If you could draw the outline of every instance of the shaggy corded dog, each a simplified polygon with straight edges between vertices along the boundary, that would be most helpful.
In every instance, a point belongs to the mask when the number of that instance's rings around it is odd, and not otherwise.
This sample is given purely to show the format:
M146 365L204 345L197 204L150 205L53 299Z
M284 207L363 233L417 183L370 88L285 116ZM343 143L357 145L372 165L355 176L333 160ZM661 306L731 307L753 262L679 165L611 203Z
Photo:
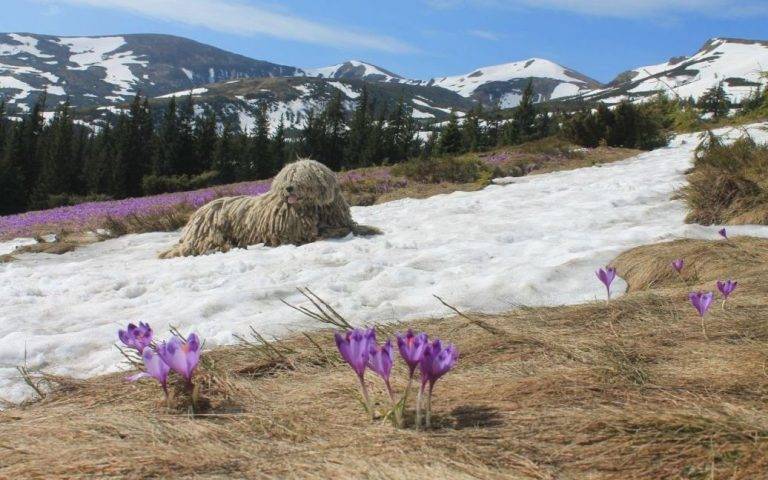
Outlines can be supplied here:
M270 246L289 244L299 245L325 238L343 237L351 233L358 235L372 235L381 233L377 228L356 224L351 217L350 208L343 196L336 175L321 163L311 160L300 160L284 167L274 179L269 192L260 196L243 196L219 198L203 206L194 213L183 230L178 244L160 254L160 258L199 255L215 252L226 252L233 248L241 248L260 243Z

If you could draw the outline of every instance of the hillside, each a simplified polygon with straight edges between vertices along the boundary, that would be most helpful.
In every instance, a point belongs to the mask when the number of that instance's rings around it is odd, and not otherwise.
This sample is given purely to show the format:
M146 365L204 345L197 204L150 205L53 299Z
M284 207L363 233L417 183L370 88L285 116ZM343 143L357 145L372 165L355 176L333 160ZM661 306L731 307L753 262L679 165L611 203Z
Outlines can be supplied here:
M768 41L727 38L715 38L706 42L699 51L689 57L676 57L660 64L640 67L621 74L605 88L592 91L581 96L584 100L616 103L624 99L641 100L662 91L666 92L670 96L698 99L704 92L722 82L723 86L731 101L737 103L748 97L761 85L765 85L768 80L761 74L768 70Z
M405 79L401 76L377 66L357 60L351 60L336 65L318 68L309 68L303 69L301 73L306 76L330 79L362 80L376 82L394 82L392 83L408 82L413 83L414 81Z
M156 115L161 116L164 105L172 96L183 102L191 93L197 114L209 108L215 112L220 121L227 120L247 132L253 128L254 113L263 106L267 108L271 130L275 130L282 119L288 129L301 127L310 111L321 112L327 102L337 94L341 94L343 108L348 112L354 109L365 84L378 112L386 107L391 111L402 98L413 111L413 118L427 122L445 120L452 110L465 111L474 107L472 101L446 89L405 84L381 82L366 82L356 79L343 79L335 80L305 77L275 77L232 80L162 95L151 100ZM114 118L125 106L117 106L86 109L79 112L79 118L93 125Z
M467 74L463 75L435 78L421 83L424 85L437 86L454 91L465 97L477 100L487 105L498 105L502 108L512 108L519 104L525 86L532 80L537 103L585 93L600 87L600 83L584 75L545 59L532 58L527 60L479 68Z
M150 96L156 96L211 83L246 77L293 76L298 68L252 59L184 38L169 35L139 34L93 37L62 37L22 33L0 34L0 93L7 97L10 108L25 111L43 91L47 91L49 107L68 97L74 106L99 106L125 103L139 91Z

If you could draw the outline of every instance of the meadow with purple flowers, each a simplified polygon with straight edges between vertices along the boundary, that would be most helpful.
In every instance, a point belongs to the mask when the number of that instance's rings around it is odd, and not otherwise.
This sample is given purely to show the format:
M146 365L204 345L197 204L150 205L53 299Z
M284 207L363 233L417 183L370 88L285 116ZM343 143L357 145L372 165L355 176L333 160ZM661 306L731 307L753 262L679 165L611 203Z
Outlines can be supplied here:
M121 220L131 217L143 217L162 214L181 209L193 210L218 197L232 195L261 195L269 190L270 180L240 183L185 192L170 193L151 196L99 202L92 202L46 210L29 212L6 216L0 216L0 239L29 236L58 231L76 231L93 230L103 228L108 220Z

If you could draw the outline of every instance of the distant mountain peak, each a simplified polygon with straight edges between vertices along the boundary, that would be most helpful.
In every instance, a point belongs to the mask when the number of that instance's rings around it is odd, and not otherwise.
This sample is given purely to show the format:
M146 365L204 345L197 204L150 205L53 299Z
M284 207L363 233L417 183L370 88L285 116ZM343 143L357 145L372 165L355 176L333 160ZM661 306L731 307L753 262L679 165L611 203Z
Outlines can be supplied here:
M697 99L713 86L722 84L731 101L738 102L748 97L766 81L761 75L768 67L768 41L721 37L710 38L693 56L674 57L667 62L659 64L639 67L621 74L609 84L607 88L584 95L585 99L614 103L627 99L637 102L655 95L660 91L672 96Z
M330 79L349 79L384 82L399 82L405 80L402 76L394 73L370 63L359 60L349 60L342 63L326 67L314 68L306 68L302 70L306 76Z
M11 109L26 111L43 92L47 93L49 108L68 97L74 106L99 106L124 103L140 91L150 96L157 96L202 85L236 78L286 76L295 75L296 68L253 59L181 37L159 34L142 34L83 36L56 36L27 33L0 33L0 95L4 96Z
M549 60L535 57L522 60L478 68L467 74L435 78L426 82L427 85L434 85L454 91L463 96L472 98L489 105L498 105L502 108L510 108L516 106L522 98L522 92L530 80L533 84L536 101L545 101L575 95L601 87L600 83L580 73Z

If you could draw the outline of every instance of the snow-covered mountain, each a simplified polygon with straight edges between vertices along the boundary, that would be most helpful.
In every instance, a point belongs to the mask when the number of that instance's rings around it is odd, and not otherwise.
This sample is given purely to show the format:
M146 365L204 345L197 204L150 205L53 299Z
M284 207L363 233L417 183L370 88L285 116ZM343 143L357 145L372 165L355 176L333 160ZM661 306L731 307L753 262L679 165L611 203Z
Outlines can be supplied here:
M342 63L326 67L314 68L305 68L299 73L306 76L330 79L341 79L360 80L380 82L395 82L393 83L407 82L414 83L396 74L375 65L357 60L351 60Z
M250 131L254 126L257 112L262 108L266 109L271 128L276 129L281 119L287 129L302 128L310 111L318 114L335 95L340 94L343 109L350 113L356 106L364 85L367 85L368 94L379 113L384 107L391 113L402 98L411 109L415 119L427 122L446 120L453 109L458 112L469 111L475 105L472 100L442 88L386 82L368 82L357 79L330 79L300 76L291 77L245 78L216 83L161 95L150 100L158 120L165 109L165 104L173 97L182 102L191 95L193 100L195 112L199 115L210 109L216 113L218 120L228 122L244 131ZM92 126L97 126L106 121L111 121L128 106L109 105L92 108L83 108L76 112L79 119Z
M123 108L138 91L157 99L191 92L205 102L199 108L211 105L226 116L238 110L252 112L258 102L263 102L296 126L309 110L320 110L332 91L342 91L347 109L352 108L362 83L367 83L388 105L402 96L413 108L414 117L428 121L442 121L451 110L466 111L481 103L487 107L511 108L519 104L525 86L532 80L536 101L584 100L614 103L626 98L641 100L661 90L673 90L682 97L698 97L710 87L722 81L732 100L738 101L748 95L763 82L760 72L768 67L768 42L720 38L708 41L700 51L690 57L679 57L661 64L637 68L624 73L605 86L583 74L548 60L537 58L479 68L464 75L437 77L430 80L412 80L367 62L352 60L328 67L305 69L256 60L180 37L148 34L83 37L63 37L21 33L0 34L0 96L4 97L11 112L25 112L43 92L47 92L49 111L66 98L93 120L100 115L106 116ZM238 86L231 82L247 78L261 79Z
M142 34L92 37L63 37L21 33L0 34L0 94L4 95L11 109L26 110L43 91L47 91L49 108L68 96L74 106L120 104L126 102L139 91L151 96L155 96L210 83L245 77L291 76L296 74L297 68L256 60L183 38L166 35Z
M342 79L358 79L370 82L385 82L443 88L490 107L498 105L502 108L511 108L518 105L522 97L522 92L528 82L532 79L537 102L583 94L590 92L601 87L600 83L578 72L545 59L532 58L527 60L478 68L465 75L439 77L428 80L412 80L369 63L353 60L327 67L312 69L303 69L298 75L304 74L311 77Z
M705 91L722 82L724 88L732 101L739 102L753 93L758 86L765 85L768 80L762 76L762 72L768 71L768 41L749 40L729 38L715 38L706 42L700 50L690 57L676 57L660 64L640 67L621 74L605 88L590 92L582 97L588 100L600 100L611 104L627 99L640 101L662 91L667 92L669 96L698 99Z
M548 60L539 58L532 58L527 60L479 68L467 74L437 78L421 83L425 85L442 87L466 97L474 99L488 105L498 105L502 108L510 108L518 105L522 97L522 93L528 82L532 80L536 101L543 101L583 94L601 87L599 82L573 70Z

